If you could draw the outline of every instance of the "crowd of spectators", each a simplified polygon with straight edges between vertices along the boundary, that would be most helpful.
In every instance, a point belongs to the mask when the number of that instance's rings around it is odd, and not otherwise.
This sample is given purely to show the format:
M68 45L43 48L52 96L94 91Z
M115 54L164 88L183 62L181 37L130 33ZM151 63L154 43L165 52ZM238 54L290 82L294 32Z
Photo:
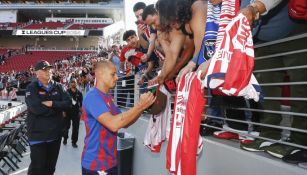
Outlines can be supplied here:
M141 73L141 79L140 86L147 81L149 85L165 84L169 81L176 79L178 82L182 76L189 72L197 70L205 74L211 59L215 51L215 43L218 38L204 42L206 27L208 25L207 10L209 6L220 9L224 1L220 0L211 0L207 1L197 0L160 0L155 4L146 6L143 2L136 3L133 9L136 19L137 31L129 30L124 33L123 40L127 42L127 45L123 47L120 56L120 70L127 75L137 73ZM278 0L258 0L254 1L244 0L240 0L240 11L247 19L251 25L254 43L259 43L277 40L286 37L299 25L295 19L291 19L288 14L288 5L286 1ZM260 136L264 136L276 140L280 139L280 134L266 134L275 132L273 128L260 127L255 129L246 124L240 125L232 125L233 121L225 123L222 118L224 117L246 121L251 121L258 122L260 117L260 123L279 125L280 117L271 117L270 114L264 113L259 117L248 111L237 111L224 109L230 106L249 108L253 105L262 109L272 109L270 105L252 104L251 100L246 100L242 97L229 97L217 96L213 94L213 97L209 99L209 107L206 114L219 117L222 119L212 118L203 118L203 122L216 127L231 126L238 130L245 130L249 133L254 129L260 132ZM250 138L241 142L241 148L248 151L265 151L272 155L280 158L289 155L291 156L293 150L301 150L294 147L266 141L262 139L253 140ZM303 138L307 138L305 134L296 132L292 132L290 139L292 143L303 145L307 143ZM292 125L294 128L307 129L306 125L301 124L307 121L303 118L296 117ZM228 139L239 138L239 136L230 132L219 132L217 137ZM296 112L304 112L302 103L296 107L291 109ZM212 135L215 130L207 131L211 128L203 127L204 135ZM154 66L162 68L160 74L156 76ZM270 76L266 77L260 77L260 82L266 82L264 79L275 77ZM265 94L272 94L272 91L264 88ZM257 55L262 55L260 48L254 53ZM299 89L293 88L290 93L295 94ZM199 58L202 53L204 58ZM265 143L267 147L261 147ZM296 121L301 121L299 125Z
M23 50L24 49L3 49L7 51L5 52L1 52L0 55L0 66L5 64L7 60L8 59L13 56L23 53L24 53Z
M107 49L103 49L99 54L75 55L68 59L56 61L53 65L53 79L67 86L72 79L76 79L78 83L78 89L85 94L95 84L94 73L93 69L97 61L104 60L109 60L116 66L118 76L132 76L138 73L141 78L137 83L142 89L146 88L147 84L152 85L164 84L168 86L181 78L185 74L195 70L199 70L205 73L213 53L206 54L203 61L199 63L199 52L211 50L214 54L214 49L201 50L206 27L207 11L209 4L215 6L220 6L222 0L210 0L209 2L200 0L188 1L190 0L160 0L154 5L146 5L140 2L135 4L133 10L136 17L137 31L129 30L124 33L123 39L128 44L123 46L114 45ZM241 11L252 25L252 29L254 42L262 42L271 41L285 37L294 29L296 25L294 21L289 18L287 11L287 4L280 0L274 0L274 4L269 0L257 0L251 3L249 0L241 0ZM221 108L222 104L227 103L226 106L232 106L228 103L240 104L247 109L250 105L249 101L235 97L229 100L225 98L220 102L213 97L210 101L207 114L221 117L221 119L207 119L203 118L203 122L211 125L222 127L222 117L241 116L241 120L250 120L253 114L246 112L236 113L229 110L224 114ZM1 74L0 80L0 88L4 89L9 85L16 85L19 89L21 84L34 78L33 67L26 71L17 73L13 71ZM265 149L260 145L266 141L257 139L248 143L242 142L241 145L242 149L256 151L262 151ZM285 156L291 154L290 150L296 150L292 147L283 145L277 149L270 149L268 145L266 149L272 152L277 151L278 156ZM306 134L300 134L293 132L292 136L299 135L292 141L302 145L306 145ZM267 124L272 124L265 121L270 117L265 115L261 117L260 121ZM306 125L301 125L294 128L307 129ZM278 139L280 138L270 135L265 136L269 138ZM276 148L276 144L270 143L271 148ZM134 86L126 86L126 88L134 89ZM259 128L258 131L263 134L263 129ZM159 68L162 70L158 75L157 71ZM306 119L300 119L305 121L300 123L306 123ZM122 95L121 99L126 99ZM285 151L280 154L280 150ZM296 112L305 112L301 110Z
M54 80L63 84L67 87L71 79L76 79L78 83L78 89L84 93L88 91L90 87L94 86L94 77L93 68L96 62L102 60L110 60L116 65L119 76L124 76L123 72L120 73L119 65L120 63L119 57L120 53L120 48L118 45L114 45L107 49L106 48L102 49L100 53L92 53L81 55L74 55L62 60L56 60L53 64L53 80ZM20 90L24 90L31 81L35 79L34 67L30 66L28 70L25 70L17 72L14 70L7 72L0 72L0 91L5 89L9 89L12 87L16 88Z
M97 54L90 53L92 54L79 55L75 55L63 60L56 60L53 64L53 78L55 81L63 83L64 85L68 85L70 79L75 78L78 80L80 87L85 84L89 82L94 82L93 77L91 74L92 66L96 60ZM30 66L28 70L17 72L14 70L7 72L0 72L0 90L7 90L13 87L23 91L31 81L35 79L35 74L33 66Z

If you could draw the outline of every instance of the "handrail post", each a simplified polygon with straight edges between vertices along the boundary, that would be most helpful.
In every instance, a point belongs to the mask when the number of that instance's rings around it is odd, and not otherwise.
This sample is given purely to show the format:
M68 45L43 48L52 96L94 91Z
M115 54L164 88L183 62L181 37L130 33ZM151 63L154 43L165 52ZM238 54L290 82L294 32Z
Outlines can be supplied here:
M117 101L118 91L117 93L118 90L117 85L118 87L118 82L117 82L115 87L114 90L114 95L113 93L114 97L113 96L114 99L113 100L116 105L117 105Z
M140 92L139 85L137 84L140 79L140 75L139 74L135 74L134 83L134 104L139 101Z

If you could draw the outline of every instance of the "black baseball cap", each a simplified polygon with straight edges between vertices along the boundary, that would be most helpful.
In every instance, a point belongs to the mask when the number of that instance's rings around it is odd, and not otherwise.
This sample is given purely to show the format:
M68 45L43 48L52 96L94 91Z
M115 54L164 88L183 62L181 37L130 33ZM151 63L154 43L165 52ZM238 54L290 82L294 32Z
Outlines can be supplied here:
M47 69L45 68L50 68L53 67L49 64L50 63L44 60L43 60L39 62L38 62L35 67L35 71Z

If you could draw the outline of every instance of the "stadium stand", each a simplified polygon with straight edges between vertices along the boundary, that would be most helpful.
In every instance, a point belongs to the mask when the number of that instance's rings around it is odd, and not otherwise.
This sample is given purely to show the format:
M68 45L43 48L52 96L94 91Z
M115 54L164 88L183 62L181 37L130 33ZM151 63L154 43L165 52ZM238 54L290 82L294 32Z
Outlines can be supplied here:
M41 23L34 23L27 26L22 29L55 29L62 28L67 24L60 22L43 22Z
M0 55L7 54L8 49L6 48L0 48Z
M105 27L109 25L106 24L74 24L67 29L100 29Z
M27 54L23 54L14 56L9 59L8 59L6 64L2 66L0 66L0 68L2 72L6 72L12 70L20 71L23 70L27 70L31 65L35 65L35 63L42 59L43 59L51 63L52 63L56 60L61 60L69 58L71 56L76 55L80 55L91 53L90 51L81 51L83 52L75 51L32 51Z
M25 23L19 22L13 23L7 22L9 23L0 23L0 30L10 30L18 28L23 28L21 27L28 25Z

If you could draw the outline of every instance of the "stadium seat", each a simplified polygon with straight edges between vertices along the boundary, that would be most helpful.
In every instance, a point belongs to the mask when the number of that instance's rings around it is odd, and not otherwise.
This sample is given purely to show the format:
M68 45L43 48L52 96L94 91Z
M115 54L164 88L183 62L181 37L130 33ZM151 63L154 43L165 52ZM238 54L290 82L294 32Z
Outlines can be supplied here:
M82 54L80 55L91 53L90 51L30 51L26 54L23 54L10 57L4 65L0 65L1 71L6 72L11 70L20 71L24 70L28 70L31 65L35 65L39 60L45 60L51 63L52 63L56 60L61 60L66 59L74 55L77 55Z

